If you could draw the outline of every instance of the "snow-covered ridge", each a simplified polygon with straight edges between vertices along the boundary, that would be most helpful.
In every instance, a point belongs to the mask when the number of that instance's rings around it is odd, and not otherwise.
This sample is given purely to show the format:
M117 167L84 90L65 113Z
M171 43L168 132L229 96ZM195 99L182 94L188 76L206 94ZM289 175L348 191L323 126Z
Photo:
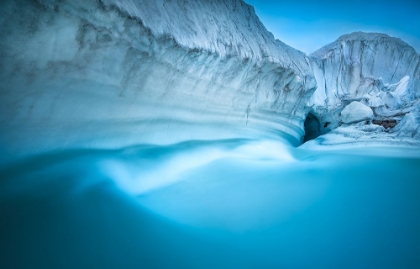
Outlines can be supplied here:
M9 0L4 2L0 14L0 50L2 58L0 73L1 82L0 122L4 128L0 134L1 156L23 155L42 150L51 150L63 147L91 147L112 148L141 143L167 144L186 140L277 137L288 137L292 143L298 144L303 134L302 124L306 113L305 107L316 86L308 58L302 53L275 40L259 21L252 8L239 0L195 1L161 1L149 0L127 1L109 1Z

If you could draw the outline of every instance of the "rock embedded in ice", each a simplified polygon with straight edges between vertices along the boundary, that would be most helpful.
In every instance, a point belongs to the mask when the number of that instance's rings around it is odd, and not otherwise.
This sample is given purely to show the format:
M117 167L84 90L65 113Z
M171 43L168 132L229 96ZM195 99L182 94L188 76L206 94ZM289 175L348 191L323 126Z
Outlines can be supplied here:
M344 123L349 124L359 122L366 120L372 120L374 115L373 116L373 112L371 108L359 102L355 101L345 107L341 113L341 118Z

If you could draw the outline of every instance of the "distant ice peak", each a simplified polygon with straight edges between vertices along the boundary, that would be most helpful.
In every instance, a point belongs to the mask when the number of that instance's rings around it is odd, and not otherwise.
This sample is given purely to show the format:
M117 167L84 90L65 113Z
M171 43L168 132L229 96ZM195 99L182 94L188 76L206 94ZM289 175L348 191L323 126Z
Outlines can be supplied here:
M328 58L329 56L328 52L332 50L339 49L345 46L345 42L364 42L387 43L393 43L399 47L407 50L411 50L415 52L415 49L405 42L399 38L390 36L386 34L382 33L372 32L366 32L358 31L347 34L341 35L337 40L313 52L310 56L322 59Z

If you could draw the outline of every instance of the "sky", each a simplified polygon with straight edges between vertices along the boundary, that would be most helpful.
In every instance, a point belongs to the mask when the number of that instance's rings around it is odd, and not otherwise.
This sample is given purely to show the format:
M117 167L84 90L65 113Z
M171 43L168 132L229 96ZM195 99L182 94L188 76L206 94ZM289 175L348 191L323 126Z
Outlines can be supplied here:
M341 35L357 31L386 33L391 36L400 38L415 48L418 53L420 52L420 0L337 0L333 1L328 0L243 0L254 7L258 16L265 26L276 38L293 47L309 54L334 41Z

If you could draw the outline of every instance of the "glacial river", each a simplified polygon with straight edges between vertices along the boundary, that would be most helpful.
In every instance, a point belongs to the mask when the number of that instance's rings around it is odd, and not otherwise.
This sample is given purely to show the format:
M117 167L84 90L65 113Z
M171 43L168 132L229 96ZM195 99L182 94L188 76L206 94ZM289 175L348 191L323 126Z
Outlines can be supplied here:
M0 169L0 232L1 268L420 268L420 151L416 149L392 147L363 147L352 149L314 151L294 148L285 143L270 141L226 140L222 141L191 141L168 146L140 145L115 150L85 149L53 152L2 165Z

